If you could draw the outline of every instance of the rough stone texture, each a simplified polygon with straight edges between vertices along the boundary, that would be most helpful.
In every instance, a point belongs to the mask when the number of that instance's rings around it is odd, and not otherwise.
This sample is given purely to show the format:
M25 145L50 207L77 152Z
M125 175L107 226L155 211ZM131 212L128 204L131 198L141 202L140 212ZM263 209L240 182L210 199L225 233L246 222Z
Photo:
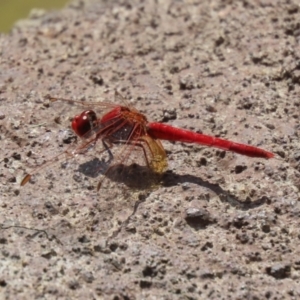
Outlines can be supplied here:
M60 12L32 14L31 19L18 24L9 35L0 35L0 193L0 287L1 299L300 299L300 145L299 141L300 91L300 2L287 0L235 1L125 1L104 1L91 2L76 1ZM95 150L72 160L54 164L42 170L25 187L18 186L25 173L69 147L74 147L74 135L68 130L70 118L81 111L82 107L45 100L46 94L90 101L113 100L114 89L119 90L129 103L145 113L150 120L163 121L178 126L258 146L276 153L277 158L269 160L255 159L202 146L163 142L168 154L169 168L160 184L139 191L123 189L124 182L108 185L97 193L96 188L99 177L93 178L79 169L94 156L100 160Z

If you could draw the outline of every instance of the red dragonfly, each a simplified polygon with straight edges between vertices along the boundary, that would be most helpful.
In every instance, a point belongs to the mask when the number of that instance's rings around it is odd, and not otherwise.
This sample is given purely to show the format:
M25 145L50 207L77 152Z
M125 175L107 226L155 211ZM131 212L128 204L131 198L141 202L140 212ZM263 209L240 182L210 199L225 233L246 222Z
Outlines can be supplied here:
M108 110L101 118L97 118L96 114L92 109L85 110L80 114L74 117L72 124L72 129L81 140L79 145L58 155L41 166L34 169L32 173L25 176L21 182L22 187L29 181L33 174L37 173L45 167L58 161L63 154L73 157L79 154L83 154L99 140L103 143L103 151L108 151L115 145L125 144L129 150L125 156L123 154L123 161L130 155L131 150L138 148L143 151L143 155L146 163L149 168L156 173L161 174L167 169L167 158L166 153L160 141L161 140L177 141L187 143L194 143L233 152L251 157L255 157L269 159L274 157L274 154L260 148L223 139L178 128L172 126L167 124L155 122L149 122L144 114L126 104L124 106L115 104L108 102L90 102L78 101L48 96L49 101L62 101L76 104L86 107L96 106L96 107ZM125 103L127 102L123 98L116 90L115 95L116 99ZM98 187L99 190L101 182Z

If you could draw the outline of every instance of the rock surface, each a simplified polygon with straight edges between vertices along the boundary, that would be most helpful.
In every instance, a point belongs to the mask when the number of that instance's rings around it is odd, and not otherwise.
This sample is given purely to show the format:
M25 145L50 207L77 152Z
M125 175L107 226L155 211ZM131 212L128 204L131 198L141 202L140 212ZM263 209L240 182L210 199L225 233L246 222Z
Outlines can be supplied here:
M300 90L300 9L298 1L207 1L120 1L75 1L65 10L38 15L24 23L18 23L9 35L0 35L0 193L0 287L1 299L300 299L300 146L299 142ZM96 189L100 176L93 177L86 171L89 161L100 168L101 160L97 147L74 159L56 158L24 187L20 187L21 178L35 166L47 161L67 148L72 152L76 139L70 131L69 120L83 108L63 102L50 103L44 96L49 95L88 101L114 101L115 88L150 120L167 122L173 125L261 147L276 154L276 159L267 160L252 158L201 146L163 142L168 155L168 170L158 185L140 190L127 189L124 182L105 183L98 193ZM134 173L145 172L135 166Z

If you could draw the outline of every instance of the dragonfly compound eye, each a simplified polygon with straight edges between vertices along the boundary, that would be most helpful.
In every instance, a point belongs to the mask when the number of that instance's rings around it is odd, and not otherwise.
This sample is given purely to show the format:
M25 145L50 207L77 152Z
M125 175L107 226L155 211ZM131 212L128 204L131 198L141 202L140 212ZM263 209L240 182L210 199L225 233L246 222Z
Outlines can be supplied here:
M95 112L91 110L85 110L87 111L83 111L80 115L75 116L72 122L72 128L77 135L82 138L83 136L83 138L90 135L88 134L91 133L91 130L96 127L97 123L97 117Z

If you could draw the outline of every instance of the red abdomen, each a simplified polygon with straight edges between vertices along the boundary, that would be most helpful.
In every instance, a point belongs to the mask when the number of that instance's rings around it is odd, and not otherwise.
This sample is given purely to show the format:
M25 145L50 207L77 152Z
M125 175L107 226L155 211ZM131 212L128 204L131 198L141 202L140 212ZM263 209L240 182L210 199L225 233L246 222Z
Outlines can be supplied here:
M252 157L257 157L264 158L268 159L274 157L274 154L265 150L249 145L237 143L223 139L207 135L196 133L191 131L178 128L166 124L160 123L148 123L147 128L148 134L152 137L157 139L173 141L177 141L187 143L196 143L202 145L219 148L228 151L232 151L236 153Z

